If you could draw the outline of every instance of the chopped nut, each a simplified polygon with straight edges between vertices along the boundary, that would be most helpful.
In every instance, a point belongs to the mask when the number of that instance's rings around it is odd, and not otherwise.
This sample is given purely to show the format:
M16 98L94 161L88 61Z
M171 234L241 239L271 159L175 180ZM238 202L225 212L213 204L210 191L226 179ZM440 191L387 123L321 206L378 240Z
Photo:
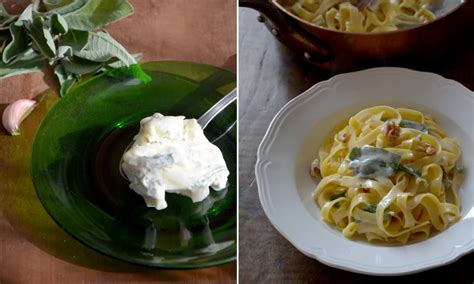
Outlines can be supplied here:
M388 122L385 127L385 134L389 140L389 141L393 142L399 137L400 133L400 127L394 122Z
M436 152L436 148L432 145L428 143L425 143L424 146L426 155L430 156L435 154Z
M338 133L338 137L339 139L342 143L346 143L350 137L350 134L346 133L345 131L342 131Z
M310 175L314 177L320 177L320 160L318 159L314 159L312 163L310 169Z

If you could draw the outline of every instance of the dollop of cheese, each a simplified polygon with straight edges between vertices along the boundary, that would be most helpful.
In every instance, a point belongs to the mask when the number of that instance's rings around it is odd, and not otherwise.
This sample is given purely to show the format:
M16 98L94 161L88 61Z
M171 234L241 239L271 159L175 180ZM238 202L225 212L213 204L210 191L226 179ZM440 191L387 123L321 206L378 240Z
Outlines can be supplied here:
M122 171L130 182L130 188L143 197L148 207L153 207L159 210L166 208L167 204L165 197L166 192L176 193L190 197L194 203L201 201L209 195L209 186L215 190L220 190L226 187L229 172L225 163L222 153L219 148L208 141L196 119L187 119L183 116L164 116L158 112L152 116L142 119L140 123L141 127L139 134L135 136L133 145L123 154L121 165Z

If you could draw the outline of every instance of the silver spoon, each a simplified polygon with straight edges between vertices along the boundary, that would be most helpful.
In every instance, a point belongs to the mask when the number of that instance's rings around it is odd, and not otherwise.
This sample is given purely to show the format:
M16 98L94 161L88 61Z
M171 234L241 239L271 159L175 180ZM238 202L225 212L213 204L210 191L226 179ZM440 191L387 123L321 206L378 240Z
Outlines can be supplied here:
M214 118L224 109L230 104L237 99L237 89L235 88L220 100L207 111L197 119L198 124L204 129L205 129L210 122Z
M226 95L215 104L196 120L198 123L204 130L213 119L237 98L237 89L235 88ZM119 169L121 176L128 180L128 179L122 170L122 166L123 156L130 148L133 144L134 140L133 139L125 149L122 155L119 165ZM235 123L233 125L217 138L212 141L212 143L221 137L226 133L233 127Z

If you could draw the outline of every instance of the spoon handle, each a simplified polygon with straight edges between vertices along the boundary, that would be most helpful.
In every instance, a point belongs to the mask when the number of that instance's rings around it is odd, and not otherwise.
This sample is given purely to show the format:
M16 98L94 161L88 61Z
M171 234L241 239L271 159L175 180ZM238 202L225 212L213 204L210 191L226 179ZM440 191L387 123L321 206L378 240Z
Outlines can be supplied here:
M214 105L200 117L197 121L200 126L204 129L215 116L216 116L231 103L237 98L237 89L233 89L232 91L225 96Z

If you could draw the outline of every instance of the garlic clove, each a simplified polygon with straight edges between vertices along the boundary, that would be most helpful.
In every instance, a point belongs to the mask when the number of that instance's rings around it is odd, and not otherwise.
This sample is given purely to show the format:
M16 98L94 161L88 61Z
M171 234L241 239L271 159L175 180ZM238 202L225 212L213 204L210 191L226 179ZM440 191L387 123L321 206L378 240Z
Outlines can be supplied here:
M7 106L3 113L2 118L2 122L4 127L10 134L14 136L19 135L19 127L22 121L29 115L36 105L36 101L27 99L21 99L14 102Z

